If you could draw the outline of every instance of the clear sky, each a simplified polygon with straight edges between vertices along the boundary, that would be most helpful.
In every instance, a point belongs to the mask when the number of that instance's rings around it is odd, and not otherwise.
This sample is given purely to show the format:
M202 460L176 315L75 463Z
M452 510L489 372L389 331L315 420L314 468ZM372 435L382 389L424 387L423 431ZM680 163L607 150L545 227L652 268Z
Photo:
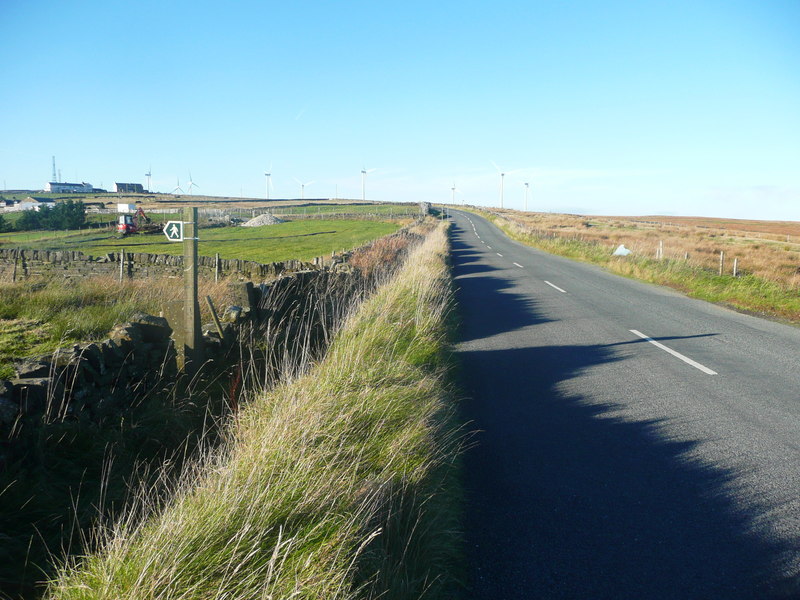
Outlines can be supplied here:
M399 201L449 201L455 184L457 202L499 206L500 177L492 162L507 172L504 181L505 207L524 208L524 182L530 183L529 209L592 214L673 214L800 220L800 0L492 1L315 2L93 1L0 0L0 182L7 188L42 189L51 176L53 154L64 181L84 181L111 189L115 181L146 183L144 175L151 167L153 189L169 193L179 182L185 191L190 172L199 194L265 196L266 170L272 171L272 197L299 197L301 180L307 197L361 197L361 168L376 169L367 175L366 198Z

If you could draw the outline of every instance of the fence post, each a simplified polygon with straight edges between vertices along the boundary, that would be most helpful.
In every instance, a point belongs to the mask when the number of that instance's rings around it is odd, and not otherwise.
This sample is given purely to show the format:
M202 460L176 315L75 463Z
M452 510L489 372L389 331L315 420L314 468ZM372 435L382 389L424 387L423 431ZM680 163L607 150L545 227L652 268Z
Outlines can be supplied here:
M219 253L215 253L215 283L218 283L219 278L220 264L220 257Z
M123 280L124 266L124 260L125 252L123 247L120 252L119 274L119 280L120 284Z
M724 271L724 251L720 251L719 266L719 275L722 276Z
M734 258L733 269L733 277L737 277L738 275L738 257L736 257Z

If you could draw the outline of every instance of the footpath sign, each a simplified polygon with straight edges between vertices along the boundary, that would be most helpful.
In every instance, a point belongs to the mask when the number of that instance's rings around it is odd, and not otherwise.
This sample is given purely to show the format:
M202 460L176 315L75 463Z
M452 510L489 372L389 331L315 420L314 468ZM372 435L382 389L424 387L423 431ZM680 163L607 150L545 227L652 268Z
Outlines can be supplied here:
M184 241L184 225L183 221L168 221L163 231L168 240L176 242Z

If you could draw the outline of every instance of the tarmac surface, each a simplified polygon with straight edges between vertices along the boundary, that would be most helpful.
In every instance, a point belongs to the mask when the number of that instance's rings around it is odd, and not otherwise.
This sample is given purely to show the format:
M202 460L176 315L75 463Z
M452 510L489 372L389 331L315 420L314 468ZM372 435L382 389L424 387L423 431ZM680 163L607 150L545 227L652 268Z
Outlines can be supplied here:
M465 417L479 433L466 456L467 528L471 598L501 600L542 598L675 599L800 598L800 329L741 314L661 288L612 275L596 267L549 255L509 240L497 228L476 215L453 211L453 263L462 328L457 351L461 362Z

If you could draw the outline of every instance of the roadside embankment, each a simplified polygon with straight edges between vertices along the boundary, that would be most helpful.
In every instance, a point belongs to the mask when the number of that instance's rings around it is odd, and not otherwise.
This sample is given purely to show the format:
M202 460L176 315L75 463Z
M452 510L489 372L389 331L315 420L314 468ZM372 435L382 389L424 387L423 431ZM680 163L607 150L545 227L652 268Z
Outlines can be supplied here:
M441 597L451 589L458 554L456 464L461 436L454 422L452 396L447 384L446 321L451 302L446 230L439 225L411 255L404 266L350 317L334 338L325 358L303 375L256 397L234 416L224 442L185 473L166 501L150 498L105 532L100 552L70 562L49 589L49 598L392 598Z

